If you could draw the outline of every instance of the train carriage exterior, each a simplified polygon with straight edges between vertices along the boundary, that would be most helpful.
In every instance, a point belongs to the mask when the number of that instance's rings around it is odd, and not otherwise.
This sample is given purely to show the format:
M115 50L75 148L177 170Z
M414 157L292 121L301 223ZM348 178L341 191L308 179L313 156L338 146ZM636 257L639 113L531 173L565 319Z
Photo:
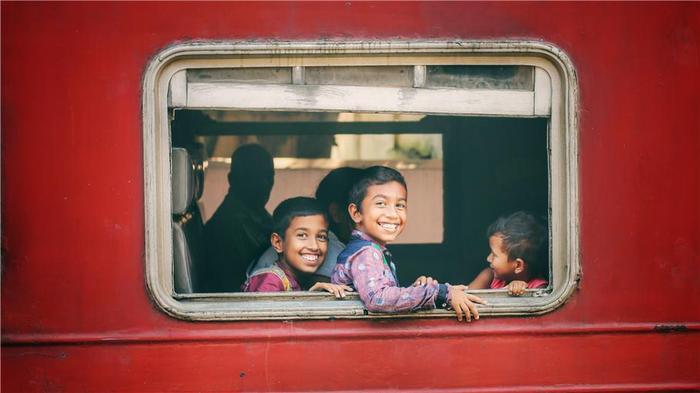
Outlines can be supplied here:
M476 392L583 391L700 391L700 292L695 274L700 260L700 99L700 7L695 3L554 3L368 2L174 3L2 3L2 387L4 391L471 391ZM269 295L213 294L180 287L178 258L172 240L179 221L173 219L179 131L194 123L203 141L215 134L241 137L234 121L223 132L202 115L251 119L269 135L285 135L258 114L288 117L283 127L314 137L319 121L343 135L358 135L361 127L440 138L444 159L405 167L419 185L408 194L432 196L420 181L440 167L440 230L417 236L438 236L426 245L396 245L410 272L433 268L438 278L456 280L440 267L447 259L469 259L474 272L486 264L466 239L483 236L481 205L493 198L481 187L489 183L480 162L499 149L532 152L538 171L503 172L504 183L537 179L537 203L527 207L544 212L550 235L550 287L517 300L493 291L481 292L490 302L477 322L460 323L446 310L394 316L367 313L357 299L335 301L322 294ZM462 77L456 73L439 80L435 74L478 69L522 70L529 88L513 90L441 86ZM288 72L289 84L259 83L259 69ZM364 66L369 71L343 85L341 67L351 73ZM218 82L248 69L245 83ZM421 218L408 224L419 228L434 224ZM330 75L313 87L312 75ZM326 121L329 114L356 122ZM383 113L400 120L386 126ZM217 169L213 159L206 171Z

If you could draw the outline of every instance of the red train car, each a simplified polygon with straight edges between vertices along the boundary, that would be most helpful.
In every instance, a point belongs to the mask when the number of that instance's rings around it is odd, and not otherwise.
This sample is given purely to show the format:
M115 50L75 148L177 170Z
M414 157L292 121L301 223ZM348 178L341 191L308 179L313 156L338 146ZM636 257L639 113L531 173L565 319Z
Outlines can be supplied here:
M700 292L694 272L700 262L700 104L700 6L696 3L564 3L358 2L214 3L2 3L2 387L4 391L419 391L521 392L532 391L700 391ZM530 210L543 219L549 235L549 286L514 298L499 290L478 291L487 301L477 322L460 323L445 309L390 315L367 312L356 296L341 301L320 293L249 294L205 289L198 251L202 237L191 224L204 225L225 195L230 152L251 140L265 146L274 158L276 177L268 209L288 195L309 194L329 168L385 163L399 168L408 180L411 205L409 225L400 243L393 246L403 282L426 271L441 281L467 282L486 265L485 225L507 211Z

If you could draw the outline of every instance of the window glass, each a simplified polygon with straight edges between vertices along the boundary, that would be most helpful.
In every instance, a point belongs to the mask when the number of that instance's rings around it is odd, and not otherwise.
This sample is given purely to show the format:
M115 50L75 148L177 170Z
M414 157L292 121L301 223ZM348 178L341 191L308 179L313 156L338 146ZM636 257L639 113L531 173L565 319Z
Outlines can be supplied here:
M475 89L518 90L533 90L534 86L534 67L522 66L511 66L452 65L448 66L428 66L427 69L426 87L447 87Z
M413 86L414 80L414 67L408 66L360 67L306 67L304 72L305 84L312 85L333 85L356 86Z
M288 84L292 82L292 69L289 67L284 68L272 67L260 67L256 68L223 68L201 69L195 69L187 71L187 81L192 83L203 82L256 83L257 84Z

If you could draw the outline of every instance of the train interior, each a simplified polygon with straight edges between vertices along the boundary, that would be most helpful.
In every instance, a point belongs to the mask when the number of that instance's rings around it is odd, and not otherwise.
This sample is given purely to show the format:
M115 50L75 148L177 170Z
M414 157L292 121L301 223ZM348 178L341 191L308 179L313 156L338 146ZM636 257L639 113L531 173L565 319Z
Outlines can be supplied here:
M549 210L547 118L481 117L364 113L188 110L171 112L173 183L173 213L175 290L179 293L199 292L192 285L190 271L194 272L201 257L202 225L210 218L228 191L227 177L232 153L238 146L249 143L261 144L274 158L275 181L266 209L271 213L279 202L293 196L313 196L319 182L328 171L342 166L365 167L373 165L386 165L399 169L407 180L409 196L408 225L396 243L389 246L397 263L399 279L405 286L420 275L429 275L443 282L468 283L487 265L486 258L489 252L486 229L497 217L520 210L530 211L545 224L549 221ZM188 184L184 193L176 189Z

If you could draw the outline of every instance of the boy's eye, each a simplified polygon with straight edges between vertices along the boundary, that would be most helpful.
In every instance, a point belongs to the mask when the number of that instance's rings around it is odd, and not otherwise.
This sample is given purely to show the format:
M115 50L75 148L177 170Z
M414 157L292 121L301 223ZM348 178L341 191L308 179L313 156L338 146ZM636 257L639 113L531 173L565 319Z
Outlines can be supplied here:
M403 210L407 208L407 204L402 202L399 203L398 204L397 202L396 207L399 209Z
M309 236L305 233L301 232L302 233L297 233L297 238L301 239L305 239Z
M322 242L326 242L328 240L328 236L325 234L321 234L317 236L317 239Z
M377 201L375 204L376 206L381 207L385 207L386 205L387 204L383 201Z

